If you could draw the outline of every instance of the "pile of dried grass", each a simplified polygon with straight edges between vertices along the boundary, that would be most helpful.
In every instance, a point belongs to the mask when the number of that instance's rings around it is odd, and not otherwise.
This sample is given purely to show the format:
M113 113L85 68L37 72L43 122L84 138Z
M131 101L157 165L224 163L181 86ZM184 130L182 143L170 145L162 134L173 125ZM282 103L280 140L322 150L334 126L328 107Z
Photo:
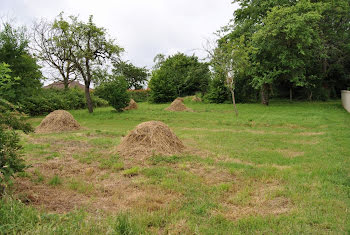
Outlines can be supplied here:
M138 106L136 102L132 99L131 99L128 106L123 109L124 110L129 110L138 109Z
M186 107L183 102L183 98L178 98L174 100L169 107L164 110L171 111L184 111L193 112L193 110L189 108Z
M194 96L192 99L193 102L202 102L202 99L200 97Z
M36 133L43 133L60 132L78 130L82 128L79 124L70 113L64 110L57 110L52 112L44 118L40 124L35 130Z
M141 160L154 154L171 155L179 153L184 150L184 146L180 139L176 136L168 126L162 122L158 121L148 121L140 124L125 137L122 140L121 144L117 148L117 150L121 156L125 157L129 157L138 158L135 160Z

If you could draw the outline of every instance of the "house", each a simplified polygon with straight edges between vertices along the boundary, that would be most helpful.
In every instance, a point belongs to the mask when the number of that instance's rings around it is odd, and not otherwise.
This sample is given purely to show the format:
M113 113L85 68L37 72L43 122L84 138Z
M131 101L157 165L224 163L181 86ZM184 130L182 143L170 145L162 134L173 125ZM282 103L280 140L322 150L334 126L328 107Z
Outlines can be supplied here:
M56 89L64 89L64 83L60 81L58 82L54 82L48 85L43 87L45 89L53 88ZM85 85L80 84L78 81L71 81L68 86L69 88L73 88L77 87L83 90L85 90Z

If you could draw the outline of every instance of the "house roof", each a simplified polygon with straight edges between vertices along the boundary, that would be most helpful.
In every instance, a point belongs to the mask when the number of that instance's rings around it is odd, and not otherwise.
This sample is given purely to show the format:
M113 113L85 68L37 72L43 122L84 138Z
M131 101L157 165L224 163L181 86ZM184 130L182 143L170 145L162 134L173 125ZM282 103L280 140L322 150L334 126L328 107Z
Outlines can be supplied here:
M43 87L45 89L53 88L58 89L64 89L64 83L62 82L54 82L48 85ZM80 84L78 81L73 81L69 82L69 83L68 87L71 88L77 87L83 90L85 89L85 85Z

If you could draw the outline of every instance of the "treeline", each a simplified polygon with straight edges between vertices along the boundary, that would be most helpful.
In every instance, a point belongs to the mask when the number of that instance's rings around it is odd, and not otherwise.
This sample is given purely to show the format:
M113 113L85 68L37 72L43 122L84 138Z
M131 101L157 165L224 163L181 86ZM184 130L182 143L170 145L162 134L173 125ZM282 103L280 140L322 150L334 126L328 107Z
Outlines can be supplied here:
M144 67L138 67L127 61L120 59L124 49L108 36L107 30L94 24L92 16L85 22L74 16L65 17L63 12L52 21L41 20L35 23L30 31L22 27L17 28L8 23L2 24L0 32L0 97L19 106L21 110L32 115L42 114L57 109L88 108L89 112L93 111L94 106L105 105L104 99L118 111L122 111L132 97L140 101L146 100L157 103L168 102L180 96L199 95L204 101L212 103L235 102L261 102L268 105L270 97L309 100L326 100L332 98L338 98L342 89L349 89L350 85L350 3L346 0L324 0L320 1L302 0L255 1L237 0L233 2L239 5L230 24L221 28L218 32L218 40L207 45L204 49L208 52L208 59L204 62L194 55L190 56L180 53L167 57L161 54L155 56L153 69L149 71ZM63 82L65 89L61 92L49 90L45 91L41 88L44 78L40 70L43 64L48 65L54 77ZM69 92L68 85L74 80L82 81L86 90ZM130 92L130 90L144 89L148 86L149 90L141 92ZM90 91L93 83L96 92Z
M212 59L215 75L209 92L212 98L221 102L222 86L230 76L234 81L234 89L240 101L256 100L261 96L262 103L268 104L270 97L276 97L294 99L323 100L331 98L339 98L341 89L348 89L350 85L349 73L350 67L350 2L346 0L326 0L318 1L302 0L298 1L290 0L270 0L258 1L237 0L233 2L238 3L240 7L235 13L231 24L222 28L220 32L221 36L217 43L217 47L212 52Z

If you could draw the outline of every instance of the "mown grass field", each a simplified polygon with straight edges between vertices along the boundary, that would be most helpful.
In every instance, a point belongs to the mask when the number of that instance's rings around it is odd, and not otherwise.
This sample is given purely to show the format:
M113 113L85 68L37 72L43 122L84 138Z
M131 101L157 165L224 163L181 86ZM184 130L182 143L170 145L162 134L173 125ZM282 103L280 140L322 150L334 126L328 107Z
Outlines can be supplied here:
M184 102L196 112L168 112L163 110L168 104L157 105L142 103L137 110L120 113L111 112L112 108L101 108L89 115L86 110L70 111L84 129L80 131L57 134L37 134L23 135L24 157L32 167L18 177L12 191L19 200L3 199L0 203L0 233L57 234L248 234L256 233L299 234L350 234L350 114L343 110L339 101L316 103L274 101L268 108L258 104L238 104L239 118L234 116L232 105L226 104L219 105ZM184 154L170 157L154 156L141 164L126 163L116 153L115 148L124 136L138 124L149 120L158 120L168 124L189 149ZM30 119L34 127L39 124L42 117Z

